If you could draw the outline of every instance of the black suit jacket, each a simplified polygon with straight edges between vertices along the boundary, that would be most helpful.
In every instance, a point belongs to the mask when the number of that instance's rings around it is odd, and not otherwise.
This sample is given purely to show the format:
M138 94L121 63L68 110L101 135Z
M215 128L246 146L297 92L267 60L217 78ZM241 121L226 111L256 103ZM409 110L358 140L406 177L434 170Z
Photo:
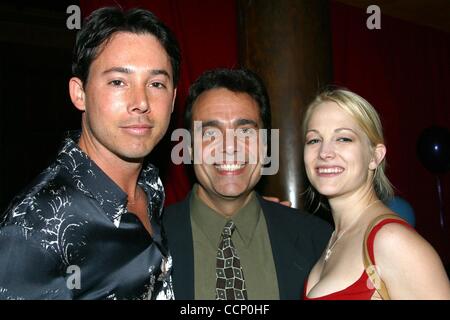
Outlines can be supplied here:
M279 204L265 200L258 195L258 199L265 217L274 258L278 282L280 299L301 299L303 294L303 288L305 280L314 264L318 260L328 241L332 230L330 225L319 218ZM194 300L194 263L193 240L190 213L190 193L185 200L167 207L163 216L163 227L168 240L168 244L173 260L173 280L175 299Z

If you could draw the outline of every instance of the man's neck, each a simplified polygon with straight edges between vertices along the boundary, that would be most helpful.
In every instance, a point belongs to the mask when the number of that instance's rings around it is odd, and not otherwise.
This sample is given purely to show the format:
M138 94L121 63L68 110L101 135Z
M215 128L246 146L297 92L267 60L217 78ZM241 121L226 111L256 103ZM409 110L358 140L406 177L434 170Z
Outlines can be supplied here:
M137 183L142 166L143 160L138 162L128 162L110 152L99 152L90 144L86 142L82 135L78 144L79 146L101 170L112 180L126 193L128 194L128 198L134 199L137 191Z
M251 192L239 196L234 198L227 198L216 195L206 191L200 184L197 189L197 195L199 199L212 209L226 218L231 218L242 208L246 205L251 198Z

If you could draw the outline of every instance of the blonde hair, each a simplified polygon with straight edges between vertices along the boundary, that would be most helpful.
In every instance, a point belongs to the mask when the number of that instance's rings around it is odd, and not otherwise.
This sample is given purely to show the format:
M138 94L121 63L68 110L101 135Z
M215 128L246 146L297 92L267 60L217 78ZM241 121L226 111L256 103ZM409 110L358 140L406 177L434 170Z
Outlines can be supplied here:
M378 113L370 103L360 96L355 93L345 89L335 89L331 90L327 90L321 93L309 104L303 120L303 138L305 137L308 123L315 108L322 103L327 102L334 102L351 116L356 122L365 134L370 142L371 147L374 147L378 144L385 144L381 122ZM386 161L385 157L375 170L373 178L373 187L379 199L386 203L392 198L394 192L391 184L385 173Z

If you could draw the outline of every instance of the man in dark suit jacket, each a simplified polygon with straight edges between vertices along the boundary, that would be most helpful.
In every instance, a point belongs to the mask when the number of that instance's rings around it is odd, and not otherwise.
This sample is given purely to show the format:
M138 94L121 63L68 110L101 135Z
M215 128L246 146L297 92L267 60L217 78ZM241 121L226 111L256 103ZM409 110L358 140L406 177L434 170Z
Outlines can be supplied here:
M191 86L186 107L186 124L194 138L191 150L194 157L194 169L198 182L184 201L168 207L162 219L173 261L173 284L176 299L301 299L304 282L310 270L322 253L331 233L331 227L319 218L263 199L253 190L264 171L263 163L268 144L261 137L261 129L270 129L270 104L264 85L257 75L247 70L218 69L206 72ZM231 242L233 255L230 259L229 271L223 270L219 260L227 254L218 247L226 241L222 232L231 222ZM221 280L226 288L221 290Z

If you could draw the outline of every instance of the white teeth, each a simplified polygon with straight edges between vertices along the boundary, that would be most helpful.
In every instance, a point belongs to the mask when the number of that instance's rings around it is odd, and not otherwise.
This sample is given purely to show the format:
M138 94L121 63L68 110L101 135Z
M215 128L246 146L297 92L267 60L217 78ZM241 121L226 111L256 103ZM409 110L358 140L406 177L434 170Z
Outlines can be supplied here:
M218 170L223 171L235 171L240 169L244 167L246 165L242 164L224 164L220 165L217 165L215 166Z
M318 171L319 173L334 174L340 173L344 171L343 170L342 168L319 168Z

